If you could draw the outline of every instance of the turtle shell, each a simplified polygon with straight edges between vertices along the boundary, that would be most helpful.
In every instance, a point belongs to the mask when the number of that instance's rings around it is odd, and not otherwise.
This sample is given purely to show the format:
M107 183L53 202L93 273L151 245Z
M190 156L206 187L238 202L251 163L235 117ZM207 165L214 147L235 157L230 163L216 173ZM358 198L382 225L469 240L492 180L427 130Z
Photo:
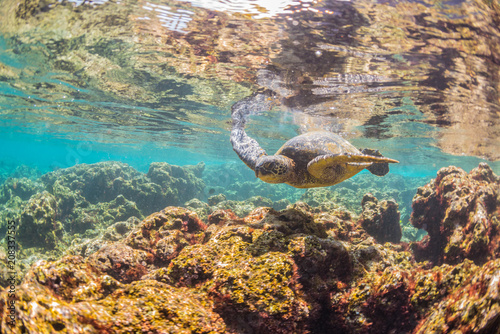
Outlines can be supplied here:
M343 154L356 155L363 155L360 151L347 141L341 137L333 133L325 131L313 131L295 137L286 142L276 153L278 155L282 155L292 159L298 168L305 168L310 161L319 156L332 154L339 155Z

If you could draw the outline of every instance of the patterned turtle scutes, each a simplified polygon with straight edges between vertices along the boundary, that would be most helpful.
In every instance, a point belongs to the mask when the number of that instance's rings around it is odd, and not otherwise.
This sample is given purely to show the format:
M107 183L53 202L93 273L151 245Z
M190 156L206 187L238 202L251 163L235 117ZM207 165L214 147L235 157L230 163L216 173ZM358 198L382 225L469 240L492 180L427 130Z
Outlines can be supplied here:
M299 168L306 168L308 163L315 158L323 155L342 154L360 155L362 153L341 137L333 133L324 131L316 131L314 132L309 132L291 139L282 146L276 153L277 154L289 157L295 161Z
M248 116L270 108L273 102L270 93L263 92L255 94L236 103L232 108L233 127L231 133L231 141L234 150L245 164L255 171L256 176L266 183L285 183L298 188L324 187L337 184L355 175L366 168L374 175L383 176L389 171L388 163L397 163L399 161L383 157L378 151L368 149L361 152L347 141L341 137L333 133L325 131L309 132L295 137L286 142L274 155L270 156L261 148L257 141L248 136L244 129Z

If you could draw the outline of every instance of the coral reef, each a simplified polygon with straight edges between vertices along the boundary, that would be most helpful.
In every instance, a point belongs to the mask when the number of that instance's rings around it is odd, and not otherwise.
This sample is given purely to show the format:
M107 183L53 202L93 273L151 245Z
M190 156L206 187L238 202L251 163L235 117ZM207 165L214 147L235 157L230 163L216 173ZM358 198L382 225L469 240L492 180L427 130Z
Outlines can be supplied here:
M140 173L126 164L117 162L104 162L90 165L83 164L49 173L42 176L41 180L46 186L49 192L53 193L58 199L62 220L78 219L75 217L70 217L76 207L87 207L101 203L106 203L114 201L124 202L117 197L122 196L126 199L134 202L138 209L143 215L147 215L168 205L178 205L204 193L204 182L200 178L204 167L203 162L196 166L179 167L165 163L152 163L147 174ZM113 220L121 219L113 215ZM93 210L102 212L106 210Z
M210 301L200 295L181 288L177 288L156 281L146 280L137 281L130 284L121 284L108 275L97 275L88 270L88 266L82 258L68 256L54 263L40 262L35 265L23 284L17 291L19 297L17 309L19 317L16 326L7 325L5 317L1 321L2 332L21 333L21 330L31 333L77 332L86 331L100 333L161 332L165 333L180 332L225 333L225 325L218 314L210 310Z
M243 217L249 214L253 210L261 206L271 207L277 210L281 210L285 208L291 203L288 199L284 199L274 202L268 198L260 196L254 196L242 201L231 200L227 200L225 194L219 194L208 197L208 204L197 199L190 200L184 204L185 207L195 211L199 214L201 219L206 220L211 212L219 210L230 210L239 217Z
M8 220L14 220L18 225L18 262L23 264L19 273L22 277L29 265L39 259L53 259L61 256L68 247L74 248L75 238L79 239L78 244L89 242L97 237L100 241L95 240L89 249L94 249L97 244L103 245L107 242L98 236L102 233L106 234L110 225L127 220L132 217L141 218L168 205L178 205L196 196L204 196L204 182L200 177L204 168L204 164L180 167L164 163L152 163L147 174L141 173L126 164L115 162L104 162L90 165L82 164L64 169L60 169L43 175L37 179L31 179L40 174L35 170L21 166L13 171L0 187L0 234L5 235ZM5 270L6 262L0 262L0 270Z
M125 220L133 216L141 218L168 205L179 205L192 198L203 194L204 184L200 177L204 167L203 163L193 166L180 167L164 163L152 163L147 174L140 173L126 164L115 162L104 162L90 165L82 164L45 174L40 179L46 190L55 197L57 204L56 219L63 224L65 231L71 234L82 233L89 229L99 227L106 227L115 222Z
M357 176L332 187L312 188L305 191L284 185L270 185L259 180L244 165L224 164L225 165L208 166L203 175L206 186L208 197L218 198L225 197L227 202L220 200L209 203L210 207L205 206L202 214L198 211L201 217L206 218L209 213L215 209L213 205L217 202L217 208L226 209L231 209L241 217L249 213L254 207L250 206L251 198L258 196L271 199L272 203L268 202L262 205L270 206L277 210L282 210L288 205L299 200L306 203L319 212L325 212L340 209L361 215L362 208L360 203L366 193L370 193L380 200L391 200L398 203L401 219L403 239L407 241L414 241L422 239L422 230L417 229L409 224L412 200L417 188L427 180L421 177L404 177L400 175L389 174L382 178L363 172ZM199 208L186 202L184 205L196 210Z
M344 181L337 186L325 188L316 188L308 189L299 199L305 202L312 206L328 206L332 202L348 211L360 214L362 209L359 205L366 193L370 193L378 199L383 200L393 200L399 204L402 217L410 216L412 199L418 186L428 181L420 177L404 177L400 175L389 174L381 178L373 175L367 172L363 172L353 178Z
M241 218L228 208L211 210L204 223L195 211L171 205L141 220L134 218L112 224L96 237L74 239L65 256L57 260L35 262L15 291L15 326L10 325L8 290L0 292L0 331L8 333L50 333L63 331L113 333L149 332L252 333L392 333L466 332L493 333L498 329L500 309L499 283L500 261L497 248L497 225L500 203L498 178L485 163L468 173L456 167L441 168L435 180L420 188L414 199L413 225L426 224L429 235L419 242L398 243L401 233L396 202L379 201L371 194L364 195L360 217L337 207L322 211L303 202L297 202L280 211L261 206L273 202L269 199L253 198L256 208ZM28 200L33 210L28 210L24 219L31 220L31 234L36 232L35 227L50 229L54 222L55 195L43 191ZM430 246L436 242L436 231L440 231L440 241L455 243L457 227L462 230L460 256L449 258L448 244L442 244L442 252L432 257ZM482 254L467 252L470 242L477 246L478 223L487 224L488 245L478 249ZM215 194L209 204L194 199L188 202L205 212L228 201Z
M42 185L38 182L26 177L14 178L16 177L11 177L4 181L0 190L0 203L4 203L13 198L14 197L18 197L22 200L27 200L33 195L38 192L42 189Z
M19 168L13 173L20 177L18 178L10 176L4 181L0 187L0 233L5 234L6 228L6 222L10 219L18 219L20 216L23 209L30 197L44 190L44 188L42 183L38 181L34 181L31 179L18 174L20 171L27 170L24 168Z
M424 186L419 188L413 200L413 211L411 221L414 226L425 230L429 233L422 241L413 244L415 255L418 260L429 260L436 264L448 263L453 264L459 263L466 259L470 259L479 264L495 258L500 252L500 214L499 210L500 186L500 180L486 163L481 163L469 173L459 168L453 166L440 169L436 178Z

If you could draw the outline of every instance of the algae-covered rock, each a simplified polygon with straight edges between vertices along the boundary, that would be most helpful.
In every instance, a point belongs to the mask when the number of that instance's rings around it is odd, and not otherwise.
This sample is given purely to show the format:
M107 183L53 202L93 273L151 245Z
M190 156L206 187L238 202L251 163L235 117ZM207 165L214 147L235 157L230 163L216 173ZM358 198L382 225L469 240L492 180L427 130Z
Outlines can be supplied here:
M16 316L12 326L6 314L6 298L0 305L2 332L20 333L24 331L31 333L79 332L102 333L127 333L148 332L167 333L178 332L225 333L225 325L220 316L211 310L211 301L199 294L180 288L176 288L156 281L144 280L127 284L120 284L108 275L96 275L87 264L82 263L82 259L77 257L66 257L54 263L41 262L36 265L24 283L16 288Z
M26 248L31 247L41 247L49 249L53 249L61 242L63 234L63 226L57 219L56 215L57 209L57 205L56 198L48 192L44 191L31 197L24 209L21 215L17 237L20 243L22 243Z
M114 224L108 227L103 235L103 239L114 241L118 241L123 238L137 225L142 221L135 217L131 217L125 221L121 221Z
M244 319L255 319L245 325L254 330L282 333L295 329L301 331L308 313L307 303L300 296L300 286L296 274L297 268L291 256L286 253L286 244L283 234L272 231L259 233L248 227L240 226L230 226L220 229L210 241L203 245L187 246L171 263L162 279L177 285L190 287L201 286L215 302L216 309L228 325L237 330Z
M126 164L117 162L104 162L90 165L82 164L45 174L41 179L49 191L56 197L58 204L58 218L70 233L81 233L96 226L107 226L118 221L125 220L132 216L142 217L170 205L178 205L203 193L204 183L199 177L203 169L203 164L189 167L183 167L175 166L164 163L152 163L149 172L145 174L139 172Z
M82 238L74 238L71 243L70 247L66 251L66 255L76 255L84 257L88 257L102 248L114 242L122 240L142 222L136 217L130 217L129 219L115 223L108 227L101 233L97 233L91 237L90 233L86 233L86 236Z
M186 208L196 212L202 220L206 221L209 215L212 211L211 207L206 203L196 198L192 198L194 199L187 201L184 205Z
M274 203L270 199L260 196L253 196L243 201L227 200L218 201L214 201L215 204L212 206L213 210L230 210L234 212L237 216L242 217L246 216L253 210L259 207L265 206L269 207L273 207Z
M206 225L199 219L196 213L186 209L174 207L168 207L163 210L149 216L135 229L129 233L123 241L127 245L135 249L141 250L153 255L153 262L158 265L167 265L172 258L176 257L183 247L191 243L197 243L203 241L205 236L203 231L206 229Z
M499 179L487 164L483 163L469 173L455 166L439 169L436 179L419 189L413 200L412 224L416 227L425 229L429 234L420 242L413 244L415 254L418 260L429 260L436 264L447 263L453 264L458 263L466 259L470 259L479 264L498 257L500 250L500 229L499 225L500 217L498 210L499 205L500 183Z
M432 307L432 312L428 312L428 316L421 321L413 333L421 334L435 332L460 332L465 333L469 332L480 333L497 333L500 327L500 295L499 291L500 269L500 260L496 259L486 263L481 267L475 266L469 262L465 261L463 265L457 266L459 270L455 269L450 273L459 271L457 275L438 276L439 285L444 286L443 282L453 282L452 279L461 283L447 288L449 295L444 298Z
M29 173L26 175L31 175L32 170L24 166L19 166L12 175L16 175L18 177L8 177L0 186L0 234L5 235L5 231L7 230L7 223L10 219L19 222L21 214L29 199L34 195L43 191L44 189L43 184L40 182L24 176L23 172Z
M43 186L38 182L31 179L24 177L19 178L8 178L2 185L0 189L0 203L4 203L14 197L18 197L23 200L27 200L34 194L43 190Z
M397 203L391 200L378 202L377 198L370 194L366 194L363 198L361 204L363 211L358 222L364 229L380 243L389 242L398 243L401 239L402 233L400 223L400 215Z
M493 258L482 263L465 259L454 263L437 265L433 262L416 262L414 255L421 261L422 249L406 243L379 243L365 231L356 215L338 208L322 211L298 201L280 212L268 207L257 207L242 219L226 208L210 212L205 225L194 211L183 208L169 206L139 222L136 218L113 224L101 235L74 243L70 249L71 254L55 261L37 261L16 289L16 326L9 327L8 290L0 293L1 332L21 333L21 328L34 333L52 333L57 331L127 333L141 332L272 333L388 333L467 332L494 333L499 324L500 304L498 289L500 259ZM454 191L453 182L458 178L466 186L478 182L481 187L495 186L498 180L484 165L470 174L449 168L447 191ZM380 217L386 208L372 196L365 196L364 209L369 217ZM432 221L435 211L421 211L418 220ZM472 203L487 203L489 209L498 207L499 200L484 201L480 198ZM420 190L420 196L433 193L428 184ZM464 241L476 230L463 229ZM48 198L45 213L55 202L55 198ZM487 216L495 224L496 210ZM33 196L33 203L41 203L41 198ZM498 244L493 238L489 248ZM493 257L487 249L485 258ZM452 201L459 200L458 196L452 195Z
M355 177L347 180L333 187L319 188L314 188L308 189L299 199L314 207L320 207L324 211L337 206L354 213L360 214L362 207L358 206L365 194L370 193L380 200L388 200L392 199L399 204L402 215L409 215L411 211L411 202L417 188L421 184L426 181L422 178L404 177L400 175L389 174L382 178L370 174L366 174L361 177Z
M136 203L132 201L127 199L122 195L118 195L116 198L109 202L98 205L99 209L112 217L114 221L126 220L130 217L140 217L141 213L137 207Z
M152 164L149 174L141 173L126 164L112 161L88 165L82 164L48 173L35 180L24 177L24 173L31 177L38 175L30 169L18 168L14 174L20 178L8 177L0 187L0 233L6 234L7 222L14 221L19 228L16 241L19 247L17 259L24 269L19 271L19 275L24 276L26 267L39 259L55 259L64 253L87 256L123 237L115 225L114 231L107 231L108 226L134 218L142 218L146 215L172 204L180 204L196 195L203 194L204 184L200 177L204 168L204 163L193 166L180 167L162 163ZM166 244L162 261L170 257ZM4 270L6 266L0 265L0 270ZM127 226L129 232L133 226ZM155 179L154 183L148 175ZM204 218L209 214L208 209Z
M0 220L1 218L0 227L0 233L7 231L7 227L8 221L13 220L17 222L19 221L22 211L26 205L27 201L23 201L20 197L16 196L12 196L6 203L0 205Z
M226 200L226 196L223 194L219 194L211 196L208 199L208 205L212 206L216 205L221 202Z
M333 294L331 302L333 317L329 319L332 325L347 333L386 333L391 332L420 333L457 331L464 332L489 332L498 326L498 312L500 305L497 288L492 288L492 284L497 285L495 276L498 272L499 260L490 261L484 267L478 267L468 260L456 266L444 265L428 269L418 266L412 266L404 269L393 266L388 267L383 271L369 272L350 289Z
M161 186L163 194L167 198L174 198L168 203L171 205L178 205L187 201L193 198L199 198L204 194L205 182L200 178L205 166L202 161L198 165L189 167L181 167L161 162L163 163L152 163L146 176L151 179L151 181Z
M138 280L147 273L146 266L153 261L153 255L141 250L134 249L122 243L112 243L101 248L96 252L89 256L87 262L91 267L100 272L105 273L111 276L122 283L127 283Z
M300 200L304 202L313 207L318 207L322 206L323 209L329 208L332 206L337 206L340 201L339 195L337 193L326 187L320 188L313 188L307 189L305 193L301 196Z
M39 178L42 174L40 170L35 166L33 167L22 164L16 167L11 175L11 177L16 178L27 178L33 180L35 180Z

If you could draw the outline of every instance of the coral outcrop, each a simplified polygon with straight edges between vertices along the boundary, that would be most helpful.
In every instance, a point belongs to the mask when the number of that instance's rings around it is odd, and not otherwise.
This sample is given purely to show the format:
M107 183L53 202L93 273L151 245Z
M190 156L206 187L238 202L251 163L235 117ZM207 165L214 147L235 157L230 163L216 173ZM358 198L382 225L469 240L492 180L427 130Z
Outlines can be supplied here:
M178 205L196 196L202 197L204 193L204 182L201 178L204 167L203 163L193 166L176 166L165 163L152 163L147 174L141 173L126 164L112 161L90 165L82 164L64 169L60 169L43 175L37 179L39 171L24 167L17 168L0 186L0 234L5 235L8 221L14 221L18 229L18 236L16 240L20 250L17 254L18 274L23 277L29 265L39 259L58 258L68 249L74 250L76 246L84 244L89 247L82 252L87 255L111 241L115 241L123 235L117 231L131 228L127 221L132 221L159 210L169 205ZM6 271L7 261L0 255L0 271ZM7 285L4 279L0 279L1 286Z
M45 234L46 230L40 227L41 218L28 218L32 216L45 217L47 227L53 224L60 235L63 230L69 235L84 234L88 229L104 228L116 222L126 220L133 216L141 218L168 205L178 205L197 196L203 195L205 185L200 177L204 167L203 163L193 166L180 167L164 163L152 163L148 173L144 174L123 163L115 162L105 162L90 165L82 164L48 173L35 182L25 178L18 179L10 178L5 181L0 192L0 201L10 201L10 206L14 207L13 203L18 203L18 214L23 217L20 221L20 229L28 231L35 227L33 222L37 222L37 232L26 233L26 238L19 241L26 247L49 245L54 242L40 243L41 238L48 238ZM44 189L43 198L49 198L51 214L40 214L40 205L33 204L40 201L40 193ZM33 233L40 234L34 238ZM11 216L16 216L14 212Z
M9 219L19 219L20 215L31 196L36 194L42 192L44 188L42 183L31 179L20 174L23 171L27 172L27 175L32 175L31 169L21 168L17 168L13 174L19 177L10 176L4 181L0 187L0 231L6 231L6 224Z
M181 167L163 163L152 163L147 174L140 173L126 164L117 162L104 162L90 165L83 164L49 173L42 176L41 180L46 186L49 192L53 193L58 199L62 221L68 216L68 220L79 218L71 216L77 206L85 208L100 203L109 203L113 201L124 202L119 196L134 203L136 207L135 212L129 212L130 215L135 214L139 211L145 216L168 205L179 205L195 197L200 197L203 193L205 185L200 178L204 168L204 164L188 167ZM109 210L85 210L91 211L110 214ZM112 215L114 222L123 218L119 215ZM80 212L77 216L82 216Z
M398 243L401 239L402 233L400 223L400 213L398 209L398 205L395 201L389 200L385 200L380 202L371 194L366 194L363 198L361 204L363 211L358 222L364 229L380 243L389 242Z
M500 252L500 180L486 163L482 163L469 173L461 169L453 166L440 169L436 178L426 185L418 189L413 201L413 210L411 222L415 227L425 229L429 234L421 241L413 245L415 255L418 260L429 260L436 264L448 263L453 264L459 263L466 259L472 260L478 264L482 264L489 260L496 258Z
M63 231L63 226L57 219L57 209L56 198L46 191L31 197L22 213L17 234L20 244L29 244L34 247L40 247L48 249L54 249L58 243L62 239Z

